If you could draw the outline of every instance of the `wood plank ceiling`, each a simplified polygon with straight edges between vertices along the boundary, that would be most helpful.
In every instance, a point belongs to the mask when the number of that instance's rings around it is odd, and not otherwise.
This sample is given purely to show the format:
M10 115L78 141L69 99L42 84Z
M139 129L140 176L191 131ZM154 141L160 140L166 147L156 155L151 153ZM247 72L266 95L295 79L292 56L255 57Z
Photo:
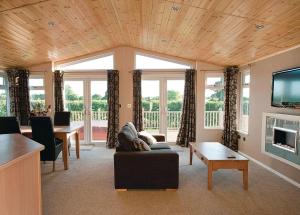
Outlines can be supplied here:
M300 45L300 0L147 0L46 0L42 1L32 0L23 1L19 0L0 0L0 67L28 66L45 62L62 60L123 45L135 47L188 59L205 61L221 65L240 65L289 48ZM264 25L262 29L258 30L255 25Z

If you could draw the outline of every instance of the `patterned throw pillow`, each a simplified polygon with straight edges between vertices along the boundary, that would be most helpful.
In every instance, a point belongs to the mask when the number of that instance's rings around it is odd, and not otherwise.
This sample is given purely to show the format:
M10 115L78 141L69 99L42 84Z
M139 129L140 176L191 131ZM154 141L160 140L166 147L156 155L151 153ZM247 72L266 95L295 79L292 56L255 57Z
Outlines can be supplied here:
M151 151L151 149L143 140L139 138L135 138L133 141L133 145L134 145L136 151Z
M138 137L148 144L149 145L151 145L157 143L157 141L152 135L145 131L142 131L138 133Z

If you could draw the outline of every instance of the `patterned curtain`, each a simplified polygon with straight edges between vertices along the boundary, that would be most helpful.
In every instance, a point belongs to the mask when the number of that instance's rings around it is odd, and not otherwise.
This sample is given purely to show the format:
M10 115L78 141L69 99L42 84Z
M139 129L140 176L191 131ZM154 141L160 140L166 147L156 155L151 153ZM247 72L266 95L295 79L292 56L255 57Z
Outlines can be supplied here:
M7 73L8 80L9 84L10 114L17 117L21 125L28 125L29 121L30 113L29 89L28 83L29 81L29 71L24 69L10 69L6 71Z
M133 123L138 131L142 131L143 129L143 114L141 88L141 77L142 71L140 70L134 70L133 73Z
M108 70L108 74L107 78L108 86L107 92L108 98L108 122L107 141L107 147L109 148L113 148L116 146L119 129L119 72L116 70Z
M189 142L193 142L196 141L196 102L195 98L196 82L195 84L196 77L196 73L197 71L193 69L188 69L185 74L185 80L184 97L182 113L180 127L179 132L177 138L176 144L183 146L188 147Z
M237 124L236 120L237 116L237 100L237 84L239 68L235 66L231 66L233 67L228 67L224 72L224 114L224 129L222 139L224 145L232 149L233 150L238 151L238 143Z
M55 112L59 112L64 111L63 94L63 75L64 75L63 71L56 70L54 73L54 82L55 100Z

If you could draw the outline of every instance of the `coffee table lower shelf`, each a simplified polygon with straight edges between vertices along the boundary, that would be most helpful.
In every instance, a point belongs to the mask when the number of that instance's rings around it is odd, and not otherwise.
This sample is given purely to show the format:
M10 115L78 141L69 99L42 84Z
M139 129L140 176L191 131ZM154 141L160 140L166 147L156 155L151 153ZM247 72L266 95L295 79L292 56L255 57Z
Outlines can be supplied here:
M220 169L236 169L242 171L243 175L243 186L244 190L248 190L248 164L249 160L241 155L235 152L221 144L216 142L210 142L196 143L192 142L189 143L190 153L190 165L192 165L193 155L194 154L207 165L208 169L208 190L212 190L212 179L213 171ZM235 157L233 158L227 158L229 157Z

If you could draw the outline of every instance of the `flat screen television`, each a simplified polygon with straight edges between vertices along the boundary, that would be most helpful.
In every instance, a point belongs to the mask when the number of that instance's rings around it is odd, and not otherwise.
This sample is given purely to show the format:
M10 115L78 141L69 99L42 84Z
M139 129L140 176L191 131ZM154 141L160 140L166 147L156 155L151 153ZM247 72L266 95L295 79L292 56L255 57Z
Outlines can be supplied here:
M279 107L286 107L299 108L300 106L300 66L299 68L295 68L276 72L273 73L272 90L272 106Z

